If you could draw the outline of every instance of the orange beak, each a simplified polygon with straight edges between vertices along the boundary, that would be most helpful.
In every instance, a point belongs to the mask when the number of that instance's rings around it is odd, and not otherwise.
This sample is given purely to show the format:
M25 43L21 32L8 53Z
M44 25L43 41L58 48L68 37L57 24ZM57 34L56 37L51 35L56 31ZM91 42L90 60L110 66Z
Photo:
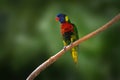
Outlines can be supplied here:
M59 17L56 17L56 21L59 21Z

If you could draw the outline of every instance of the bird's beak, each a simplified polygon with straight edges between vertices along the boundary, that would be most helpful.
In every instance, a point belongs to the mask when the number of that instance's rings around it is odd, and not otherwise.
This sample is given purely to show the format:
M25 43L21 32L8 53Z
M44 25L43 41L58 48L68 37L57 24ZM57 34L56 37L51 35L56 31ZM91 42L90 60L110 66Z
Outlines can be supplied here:
M59 17L56 17L56 21L59 21Z

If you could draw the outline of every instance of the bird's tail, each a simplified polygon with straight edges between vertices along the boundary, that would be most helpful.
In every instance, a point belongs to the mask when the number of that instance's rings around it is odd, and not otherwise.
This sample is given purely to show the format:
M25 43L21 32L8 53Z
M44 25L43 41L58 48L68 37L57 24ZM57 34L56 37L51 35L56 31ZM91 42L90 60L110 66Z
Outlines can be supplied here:
M78 56L77 47L75 47L71 49L71 51L72 57L75 63L78 63Z

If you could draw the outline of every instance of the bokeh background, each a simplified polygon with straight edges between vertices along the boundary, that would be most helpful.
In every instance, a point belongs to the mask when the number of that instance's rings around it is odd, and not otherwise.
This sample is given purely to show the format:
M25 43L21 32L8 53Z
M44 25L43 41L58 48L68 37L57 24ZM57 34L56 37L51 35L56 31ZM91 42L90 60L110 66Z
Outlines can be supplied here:
M120 0L58 0L60 1L54 0L53 1L47 0L0 0L0 80L25 80L30 73L39 65L63 48L62 39L60 33L60 27L59 23L55 21L55 18L58 13L64 13L68 15L71 20L78 28L79 34L79 38L93 31L103 25L111 19L120 12ZM80 44L79 55L79 63L77 66L74 64L70 53L68 52L65 54L58 60L44 71L40 75L35 78L35 80L120 80L120 21L105 31L90 39Z

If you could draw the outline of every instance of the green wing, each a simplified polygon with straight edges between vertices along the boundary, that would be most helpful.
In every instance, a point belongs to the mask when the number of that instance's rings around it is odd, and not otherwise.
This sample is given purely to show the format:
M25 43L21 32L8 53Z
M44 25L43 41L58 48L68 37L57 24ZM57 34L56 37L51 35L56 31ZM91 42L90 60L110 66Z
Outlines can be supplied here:
M78 39L79 39L77 27L73 24L72 24L74 28L74 30L73 34L71 38L72 38L74 39L70 41L73 42L77 40Z

